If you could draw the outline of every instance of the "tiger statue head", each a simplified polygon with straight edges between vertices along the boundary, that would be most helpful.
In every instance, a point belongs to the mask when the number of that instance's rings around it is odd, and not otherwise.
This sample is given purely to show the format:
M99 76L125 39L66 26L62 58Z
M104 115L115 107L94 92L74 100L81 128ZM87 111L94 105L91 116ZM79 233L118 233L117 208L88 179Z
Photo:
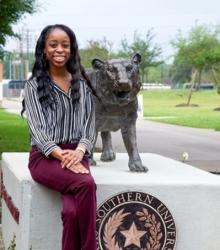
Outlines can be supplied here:
M117 105L122 106L126 105L135 99L140 89L141 85L140 77L139 72L139 65L141 61L141 55L137 53L130 59L112 59L107 61L103 61L96 58L92 60L92 69L87 72L91 80L92 84L96 91L97 96L99 97L102 102L108 105Z

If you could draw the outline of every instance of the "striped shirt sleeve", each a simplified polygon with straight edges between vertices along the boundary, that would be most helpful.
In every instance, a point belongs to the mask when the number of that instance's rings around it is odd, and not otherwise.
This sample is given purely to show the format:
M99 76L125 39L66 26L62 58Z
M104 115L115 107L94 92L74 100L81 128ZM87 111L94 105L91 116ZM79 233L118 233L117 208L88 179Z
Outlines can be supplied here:
M91 153L93 147L96 139L95 119L95 105L93 96L90 90L89 90L87 86L85 92L85 99L84 97L85 102L84 105L85 111L84 124L82 132L82 136L79 142L79 145L81 145L89 152L87 153Z
M41 152L47 156L51 153L54 149L59 148L48 136L46 132L46 128L47 124L44 115L37 93L37 87L32 85L32 80L26 82L24 92L25 90L25 101L26 113L30 131L32 139Z

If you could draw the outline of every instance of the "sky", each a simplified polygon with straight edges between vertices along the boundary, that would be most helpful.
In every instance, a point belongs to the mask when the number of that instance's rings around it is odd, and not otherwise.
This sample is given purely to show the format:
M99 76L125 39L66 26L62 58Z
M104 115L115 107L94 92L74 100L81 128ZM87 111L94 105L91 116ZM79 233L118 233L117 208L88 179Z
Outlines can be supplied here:
M32 39L32 48L34 48L36 39L39 35L41 31L46 25L58 23L64 24L72 28L76 35L80 48L86 47L88 40L102 40L104 37L113 43L113 50L120 48L121 40L125 38L131 43L133 39L134 33L136 30L143 38L150 28L155 36L153 41L162 47L163 52L162 57L164 59L169 58L173 51L170 45L170 41L175 38L180 29L185 35L196 23L210 25L220 24L220 0L150 0L82 0L38 0L41 6L41 10L33 15L28 15L21 21L17 24L13 26L15 32L25 31L27 28ZM18 42L12 39L8 39L6 47L9 50L18 49Z

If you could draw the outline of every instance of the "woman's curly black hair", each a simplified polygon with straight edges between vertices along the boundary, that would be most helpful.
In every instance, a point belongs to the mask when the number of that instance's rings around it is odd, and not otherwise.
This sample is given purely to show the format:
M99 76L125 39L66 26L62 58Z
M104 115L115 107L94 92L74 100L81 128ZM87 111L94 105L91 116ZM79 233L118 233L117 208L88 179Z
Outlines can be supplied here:
M80 58L78 50L78 46L75 34L70 28L64 25L60 24L56 24L54 25L50 25L45 27L42 31L39 38L38 38L35 50L35 62L32 70L32 74L31 79L35 78L38 85L37 89L40 103L41 103L42 107L51 106L54 100L51 89L51 84L48 83L52 80L51 79L48 72L49 68L49 65L47 61L46 57L44 53L45 43L48 36L54 29L60 29L64 31L68 36L70 40L70 47L71 51L70 53L70 57L66 65L66 67L72 78L71 83L71 94L74 104L79 100L80 96L79 87L80 89L80 77L83 77L86 81L93 94L96 95L94 90L88 77L83 67L80 62ZM23 114L25 110L25 102L23 99L22 104L22 109L21 114Z

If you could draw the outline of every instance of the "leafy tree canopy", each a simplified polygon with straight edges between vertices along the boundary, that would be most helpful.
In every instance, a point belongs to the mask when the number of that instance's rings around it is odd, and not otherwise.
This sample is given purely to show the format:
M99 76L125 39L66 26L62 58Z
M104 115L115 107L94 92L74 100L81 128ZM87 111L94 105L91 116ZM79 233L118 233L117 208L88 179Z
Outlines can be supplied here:
M173 46L177 51L174 62L177 64L173 67L177 67L181 65L186 65L191 67L191 85L188 97L187 106L189 106L193 91L195 87L198 91L200 88L202 74L205 70L210 69L215 73L214 68L215 65L220 64L220 30L219 26L208 26L196 24L190 31L188 35L184 37L180 31L176 38L172 43Z
M176 38L172 43L173 46L177 51L174 58L174 67L178 68L178 66L184 65L186 69L192 69L187 71L189 72L195 70L196 70L201 77L202 71L211 67L216 63L220 62L220 31L219 26L213 26L215 27L210 26L200 25L196 24L190 31L188 35L184 37L180 31ZM200 81L200 79L197 80Z
M152 32L152 30L148 30L144 38L142 38L140 34L136 31L134 32L134 36L133 41L130 45L127 40L127 39L122 40L121 45L122 45L122 49L119 53L119 55L126 57L130 57L136 53L140 53L142 57L142 61L140 65L142 80L142 81L146 80L147 82L147 77L149 68L152 67L157 66L163 62L159 60L159 56L160 56L162 52L161 47L153 42L154 36Z
M6 38L12 36L17 36L17 34L15 34L13 30L12 25L16 24L22 17L26 13L30 14L34 13L37 9L36 0L0 0L0 21L1 19L0 26L0 55L2 58L3 54L3 46L4 46L6 42Z
M87 46L84 48L80 50L81 61L83 66L87 68L91 67L91 60L95 58L98 58L105 61L105 60L109 59L112 46L112 43L105 38L102 39L104 40L91 40L87 42Z

